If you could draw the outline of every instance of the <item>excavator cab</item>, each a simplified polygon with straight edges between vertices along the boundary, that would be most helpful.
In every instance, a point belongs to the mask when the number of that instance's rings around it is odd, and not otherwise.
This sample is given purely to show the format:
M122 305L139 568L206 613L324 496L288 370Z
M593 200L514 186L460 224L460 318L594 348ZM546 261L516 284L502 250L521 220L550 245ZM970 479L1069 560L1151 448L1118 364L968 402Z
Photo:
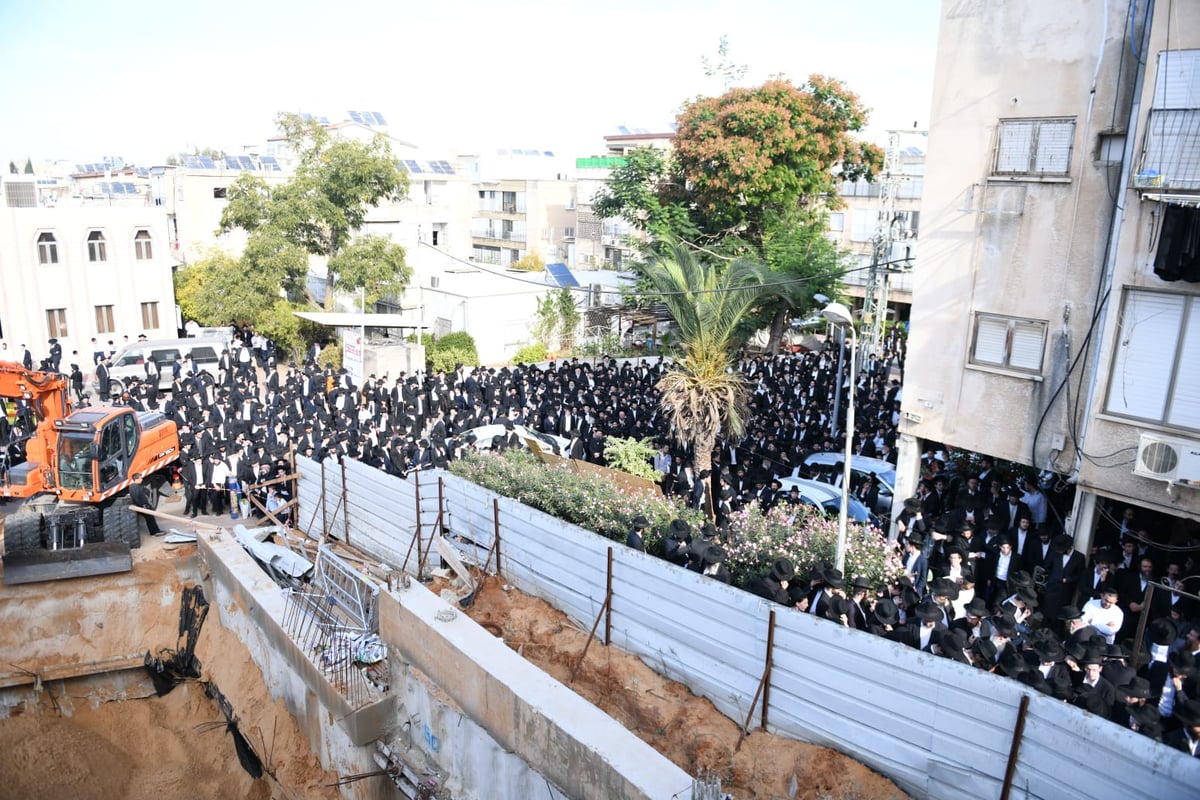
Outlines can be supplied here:
M94 468L96 450L91 436L79 433L66 433L59 438L59 480L61 488L89 491L95 491Z

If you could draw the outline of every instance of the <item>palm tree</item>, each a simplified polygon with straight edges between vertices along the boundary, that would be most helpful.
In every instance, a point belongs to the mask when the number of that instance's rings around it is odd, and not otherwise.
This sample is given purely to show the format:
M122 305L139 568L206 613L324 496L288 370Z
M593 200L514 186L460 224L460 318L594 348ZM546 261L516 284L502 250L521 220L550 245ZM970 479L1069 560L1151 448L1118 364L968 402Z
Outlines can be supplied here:
M759 262L738 259L720 269L700 261L685 247L676 243L645 267L644 274L672 313L680 330L681 355L659 383L660 405L679 443L692 446L694 470L698 479L704 470L709 470L716 438L721 429L734 438L741 437L748 414L749 388L741 374L731 369L737 324L767 290L763 286L767 272ZM712 517L711 476L704 477L708 507L704 510Z

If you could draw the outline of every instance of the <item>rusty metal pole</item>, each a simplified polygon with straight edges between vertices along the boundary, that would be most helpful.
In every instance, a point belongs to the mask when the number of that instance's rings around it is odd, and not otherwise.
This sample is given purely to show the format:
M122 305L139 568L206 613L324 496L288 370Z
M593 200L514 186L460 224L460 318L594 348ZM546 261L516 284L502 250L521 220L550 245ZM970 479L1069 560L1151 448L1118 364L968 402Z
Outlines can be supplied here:
M496 557L496 571L497 577L502 578L501 559L501 533L498 498L493 498L494 526L494 530Z
M348 494L346 478L346 468L344 460L341 464L342 511L343 515L345 543L351 545L350 532L350 526L348 510Z
M326 494L326 466L324 460L321 461L321 498L320 500L322 512L322 542L328 535L327 505Z
M1021 699L1009 753L1002 789L998 800L1008 800L1012 785L1015 772L1020 745L1023 737L1023 733L1030 696L1024 693Z
M613 585L613 546L607 547L607 567L605 604L606 608L604 644L609 647L611 641L611 620Z
M420 579L424 556L422 549L422 527L421 504L420 479L420 470L413 474L414 485L415 514L416 518L415 539L417 551L417 567L416 572L418 579Z
M776 611L771 608L769 619L766 650L766 661L763 682L763 691L761 725L762 729L766 732L768 720L769 697L773 659L774 638L776 623Z
M1130 660L1130 664L1136 665L1139 656L1143 641L1155 585L1153 581L1148 581L1144 594L1141 611L1134 639L1134 645Z
M443 478L439 475L437 484L438 494L438 512L436 518L438 522L438 529L437 533L440 535L444 533L444 520L443 516L444 508L444 485Z

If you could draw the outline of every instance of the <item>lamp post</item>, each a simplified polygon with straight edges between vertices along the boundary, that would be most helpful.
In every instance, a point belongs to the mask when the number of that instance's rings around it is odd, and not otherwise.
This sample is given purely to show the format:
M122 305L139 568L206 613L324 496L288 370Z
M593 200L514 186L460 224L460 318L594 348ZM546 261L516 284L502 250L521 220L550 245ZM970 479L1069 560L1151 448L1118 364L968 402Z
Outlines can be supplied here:
M837 570L844 571L844 566L848 524L848 502L851 483L851 466L852 448L855 429L855 401L856 367L855 360L858 343L851 313L845 305L835 302L827 304L821 313L828 322L850 332L849 361L846 424L842 490L835 564Z

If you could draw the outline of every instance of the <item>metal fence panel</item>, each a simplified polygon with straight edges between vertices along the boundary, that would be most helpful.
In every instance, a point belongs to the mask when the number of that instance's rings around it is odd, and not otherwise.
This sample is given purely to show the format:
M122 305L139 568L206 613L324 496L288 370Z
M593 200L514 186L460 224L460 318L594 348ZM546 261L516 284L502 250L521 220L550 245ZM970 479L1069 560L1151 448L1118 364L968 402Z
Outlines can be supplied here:
M1021 695L1029 691L1021 684L778 606L768 718L770 731L833 747L888 775L910 794L940 800L998 796ZM445 524L452 535L476 543L480 562L494 542L495 508L499 507L501 566L506 580L553 605L589 629L604 602L608 547L613 547L613 644L710 699L719 710L740 723L746 718L763 670L769 603L568 524L449 474L443 475ZM1192 796L1200 778L1200 762L1065 704L1035 694L1031 699L1014 787L1021 798L1057 798L1073 792L1097 798ZM414 528L416 503L411 484L386 474L377 480L348 467L346 479L353 541L375 557L390 558L403 538L394 531L404 518L403 499L392 512L384 498L410 498ZM320 501L320 467L310 462L302 467L301 510L311 514ZM431 534L436 513L425 498L427 474L422 475L421 519L425 537ZM326 468L326 503L340 495L340 473ZM359 534L359 525L376 525L378 532ZM761 718L761 700L750 722L755 727Z

